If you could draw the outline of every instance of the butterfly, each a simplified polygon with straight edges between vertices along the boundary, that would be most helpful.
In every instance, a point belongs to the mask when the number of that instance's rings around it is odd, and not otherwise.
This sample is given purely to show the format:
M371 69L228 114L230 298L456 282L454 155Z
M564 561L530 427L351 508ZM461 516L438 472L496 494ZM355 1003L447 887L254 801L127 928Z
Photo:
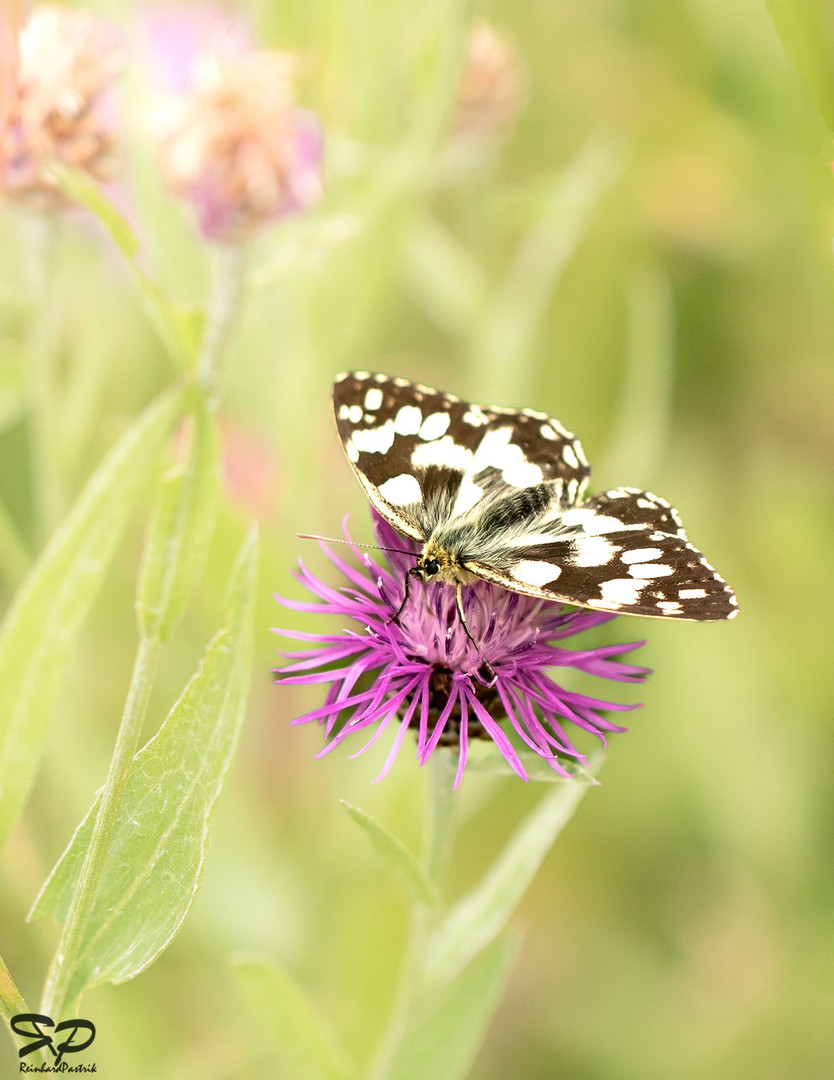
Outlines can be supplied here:
M739 613L734 592L688 540L676 509L651 492L624 486L586 498L590 468L579 440L556 420L542 411L477 405L420 383L361 370L339 374L332 388L334 415L346 456L375 509L393 527L423 546L409 574L423 582L445 582L455 587L458 614L469 637L463 613L462 587L480 580L521 594L607 612L696 621L732 619Z

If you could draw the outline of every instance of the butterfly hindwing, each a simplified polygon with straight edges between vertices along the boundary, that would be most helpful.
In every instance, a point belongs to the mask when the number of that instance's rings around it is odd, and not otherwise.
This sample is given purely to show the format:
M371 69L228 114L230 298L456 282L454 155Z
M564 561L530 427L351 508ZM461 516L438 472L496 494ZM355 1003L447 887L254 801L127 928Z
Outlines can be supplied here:
M650 493L633 489L617 489L564 512L560 521L565 532L548 543L540 533L530 532L534 539L530 544L517 543L511 549L497 550L489 563L466 564L477 576L516 591L601 610L640 615L702 621L732 618L737 609L733 591L688 541L673 507Z

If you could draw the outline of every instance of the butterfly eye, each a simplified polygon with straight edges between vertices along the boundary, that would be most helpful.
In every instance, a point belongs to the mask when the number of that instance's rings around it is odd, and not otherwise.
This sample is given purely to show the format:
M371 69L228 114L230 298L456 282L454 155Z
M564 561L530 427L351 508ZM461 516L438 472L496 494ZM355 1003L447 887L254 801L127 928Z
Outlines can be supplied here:
M433 576L439 572L440 566L438 561L433 558L429 558L423 564L423 569L426 575Z

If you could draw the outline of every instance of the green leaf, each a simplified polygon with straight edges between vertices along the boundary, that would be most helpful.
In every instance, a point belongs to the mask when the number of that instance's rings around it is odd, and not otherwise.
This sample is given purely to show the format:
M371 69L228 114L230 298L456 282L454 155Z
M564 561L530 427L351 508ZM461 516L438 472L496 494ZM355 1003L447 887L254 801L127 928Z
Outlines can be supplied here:
M564 784L545 795L530 815L518 828L497 860L474 890L455 904L430 940L424 967L425 982L429 986L437 986L452 978L482 949L497 937L509 920L534 877L548 851L588 789L588 784Z
M400 840L381 825L370 815L363 810L345 800L340 801L350 816L365 832L374 848L386 861L391 869L404 885L412 897L422 904L433 907L439 903L439 893L425 866L404 846Z
M295 1080L333 1080L351 1072L349 1055L333 1030L320 1015L315 1005L305 992L287 972L275 964L258 958L240 957L231 962L239 993L247 1010L247 1017L253 1021L260 1049L276 1060L274 1076L291 1077Z
M75 999L84 989L107 980L122 982L141 972L166 947L182 923L199 886L207 850L212 812L233 755L243 719L250 681L257 560L257 537L253 530L247 537L229 580L227 624L211 639L202 663L158 732L136 756L125 788L95 896L79 938L79 953L65 961L73 969L66 1000ZM79 827L37 898L30 917L65 919L91 834L97 807L97 801Z
M182 392L167 391L142 413L100 464L13 599L0 631L0 842L6 838L23 805L36 770L52 709L71 658L76 635L95 597L120 538L127 516L156 469L157 457L182 407Z
M86 173L52 161L50 169L64 192L87 209L101 222L122 254L138 288L143 305L163 344L174 362L181 366L190 367L194 365L200 340L203 315L201 310L174 302L164 295L154 281L138 265L136 260L139 250L139 241L127 221L98 185Z
M66 195L81 204L98 218L110 235L126 259L133 260L139 249L139 241L128 222L99 186L87 173L63 164L56 160L50 164L50 170Z
M511 966L518 952L519 935L509 933L486 949L476 958L452 981L427 997L415 1020L400 1043L386 1072L387 1080L424 1080L437 1077L446 1080L462 1080L469 1075L472 1065L485 1036L491 1018L501 998Z
M137 594L137 615L143 636L164 641L171 636L203 571L216 520L220 493L219 458L215 425L199 399L195 407L188 460L172 474L162 479L160 494L148 532Z
M767 0L767 6L789 61L809 88L829 130L834 130L834 18L829 0Z

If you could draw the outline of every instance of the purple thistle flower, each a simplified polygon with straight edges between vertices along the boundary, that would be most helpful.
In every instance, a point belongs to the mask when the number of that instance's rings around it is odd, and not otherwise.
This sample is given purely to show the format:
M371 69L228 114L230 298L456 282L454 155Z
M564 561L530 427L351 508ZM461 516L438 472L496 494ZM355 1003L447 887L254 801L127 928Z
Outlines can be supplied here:
M362 566L349 565L321 541L321 549L349 582L334 589L309 571L300 559L296 577L317 599L317 603L275 598L290 609L338 616L358 622L364 632L346 629L336 634L312 634L282 628L274 632L313 644L310 650L281 653L291 663L275 672L277 682L287 684L329 684L324 704L291 722L295 725L315 721L323 725L328 742L319 757L359 731L376 729L357 754L369 749L396 720L397 733L377 781L389 771L410 727L416 730L418 763L422 766L439 744L460 747L455 789L463 777L470 738L491 739L514 771L526 782L527 776L521 760L502 725L508 723L518 738L563 778L575 775L565 766L585 761L564 728L567 722L604 740L606 733L627 730L604 718L604 711L626 711L639 706L609 702L567 690L549 676L551 667L569 667L598 677L624 682L639 682L651 670L623 663L619 658L644 642L575 650L556 644L617 617L610 613L567 609L560 603L544 601L479 582L464 589L464 608L467 624L483 656L466 636L455 609L455 590L441 583L426 585L426 597L415 587L398 619L390 621L402 602L407 572L414 562L404 551L418 548L372 511L377 542L387 551L390 570L356 547L344 527L345 536ZM490 684L482 675L484 658L496 675Z

